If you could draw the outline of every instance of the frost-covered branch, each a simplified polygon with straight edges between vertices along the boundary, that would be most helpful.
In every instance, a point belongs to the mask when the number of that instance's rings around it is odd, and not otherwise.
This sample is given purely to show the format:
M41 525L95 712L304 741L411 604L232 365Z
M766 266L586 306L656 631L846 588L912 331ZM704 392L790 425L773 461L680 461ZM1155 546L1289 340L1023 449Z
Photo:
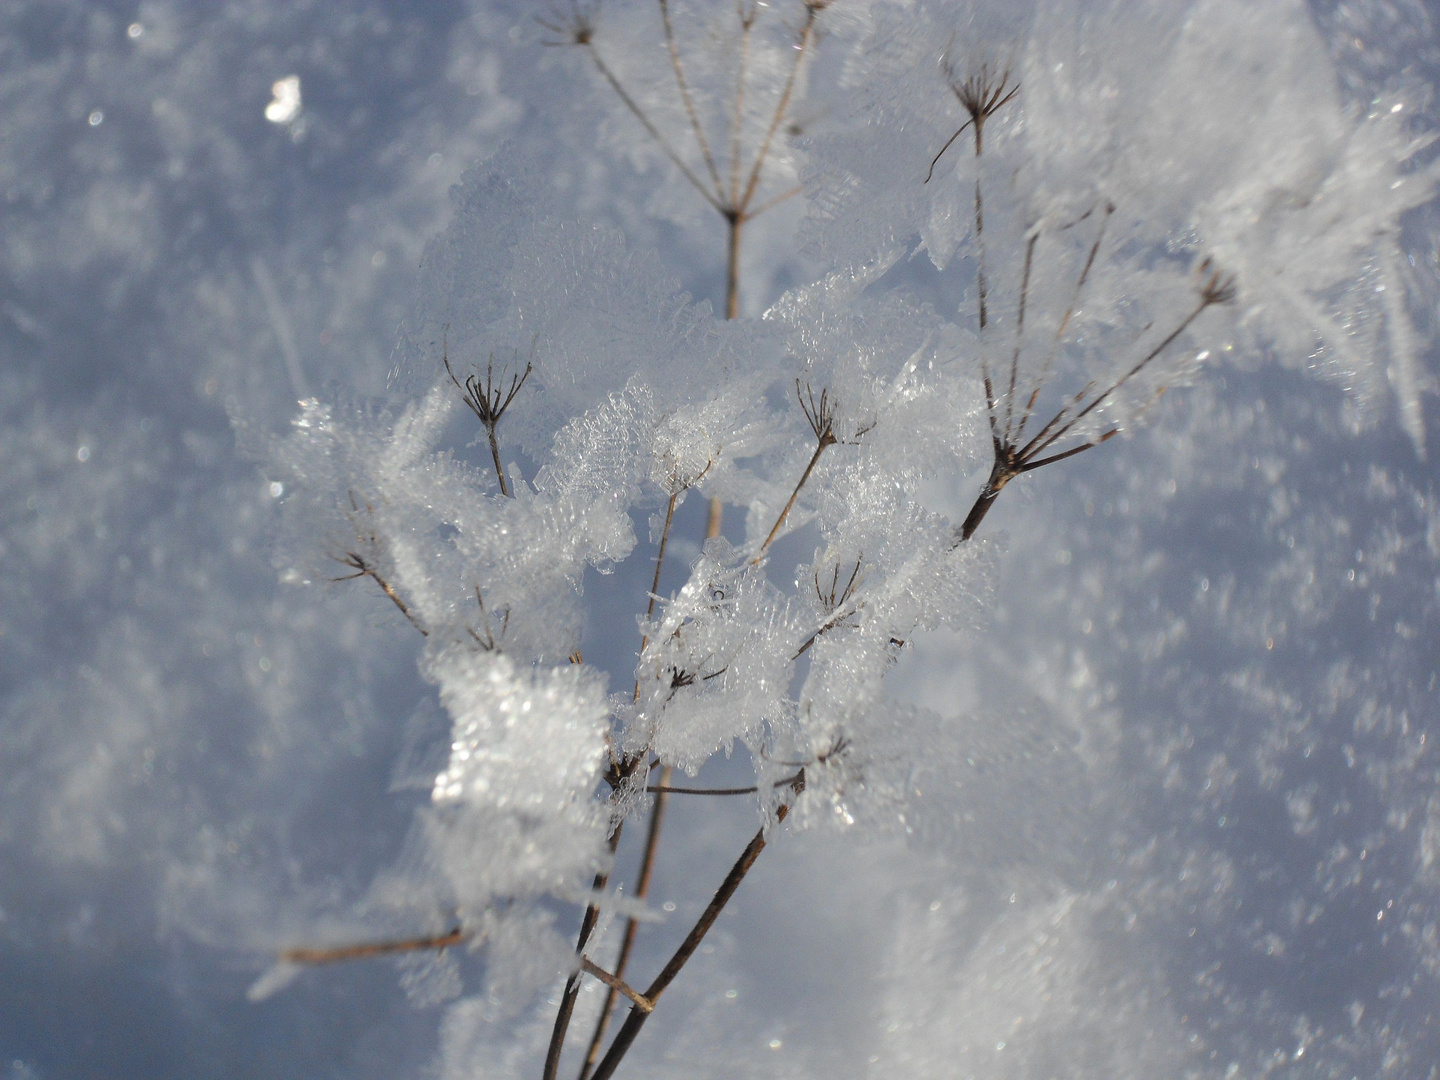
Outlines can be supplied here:
M1313 87L1303 100L1266 94L1267 66L1198 17L1170 28L1140 73L1062 19L974 45L975 63L938 50L958 29L927 3L874 5L872 21L854 24L838 102L806 146L807 251L817 275L787 291L758 322L738 319L740 233L746 222L802 189L786 138L827 5L811 0L787 29L759 3L699 10L659 0L659 33L597 32L596 7L576 2L543 22L560 43L583 49L635 150L668 161L728 223L727 319L691 302L656 255L585 219L529 163L502 157L459 188L453 225L426 251L416 328L394 399L344 409L309 401L276 453L296 534L375 584L420 632L420 669L451 719L445 759L417 822L417 869L400 875L406 902L455 915L448 934L286 954L298 964L470 945L528 958L526 993L559 994L541 1075L556 1080L568 1050L585 1080L611 1077L778 829L908 827L928 795L912 776L966 776L974 726L895 703L886 680L906 643L981 625L993 601L999 546L978 534L991 507L1016 477L1077 456L1156 413L1152 403L1218 358L1237 365L1332 354L1365 375L1378 319L1402 369L1419 347L1402 288L1377 301L1372 275L1400 275L1398 214L1432 196L1437 174L1390 118L1353 119ZM669 796L750 797L764 826L748 840L682 942L647 986L634 976ZM898 287L890 271L923 251L940 270L960 258L973 273L962 293L922 305ZM1266 16L1271 48L1299 51L1291 70L1323 70L1327 60L1290 17ZM1196 121L1234 82L1256 106L1254 145L1242 125ZM476 465L453 445L456 393L485 430L492 461ZM624 566L629 611L596 605L592 575ZM753 783L710 786L701 770L721 756L751 763ZM686 496L712 501L703 547L683 541ZM598 667L595 635L639 644L624 662ZM587 978L607 986L598 1013L571 1031ZM534 475L502 468L501 421ZM953 501L956 481L985 476L973 501ZM447 357L453 339L459 356L489 358L467 375ZM627 821L639 860L615 864ZM720 504L747 514L721 535Z

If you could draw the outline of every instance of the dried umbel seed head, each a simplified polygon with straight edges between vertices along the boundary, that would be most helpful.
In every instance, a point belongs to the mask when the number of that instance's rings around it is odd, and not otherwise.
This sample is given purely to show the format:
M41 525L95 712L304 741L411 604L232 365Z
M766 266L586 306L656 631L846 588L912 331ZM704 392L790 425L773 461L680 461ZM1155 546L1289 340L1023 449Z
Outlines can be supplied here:
M599 7L598 3L581 4L578 0L572 0L568 8L552 7L546 16L535 16L536 22L556 36L542 43L548 46L585 46L590 44L594 36Z
M1008 64L997 68L985 62L962 76L947 64L948 82L958 101L970 116L970 122L978 128L982 127L986 120L1011 100L1019 91L1019 83L1011 83L1011 72Z

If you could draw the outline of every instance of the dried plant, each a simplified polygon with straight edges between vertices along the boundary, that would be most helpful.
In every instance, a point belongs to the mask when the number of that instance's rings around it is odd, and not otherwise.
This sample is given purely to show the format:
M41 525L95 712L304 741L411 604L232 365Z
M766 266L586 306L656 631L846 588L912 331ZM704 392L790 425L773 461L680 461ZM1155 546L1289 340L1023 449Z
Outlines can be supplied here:
M725 317L738 318L740 301L741 243L744 227L772 208L802 192L798 185L762 197L767 165L791 115L803 66L814 47L819 17L830 0L800 0L801 23L795 35L793 55L762 129L753 133L745 122L762 78L752 65L751 46L760 18L776 18L769 5L752 0L735 0L733 11L738 48L724 131L707 133L686 68L669 0L656 0L677 94L688 122L686 133L663 130L606 60L598 35L601 4L572 0L568 7L557 9L536 19L552 36L545 44L583 48L598 72L652 140L701 198L723 218L727 227ZM690 139L694 146L682 152L683 138Z
M533 371L533 347L523 372L511 374L509 387L504 387L505 369L503 365L498 380L495 375L493 352L487 359L484 379L480 377L478 371L467 376L463 383L455 374L448 359L448 337L443 346L443 361L447 374L461 394L463 400L479 420L487 435L496 473L502 493L508 498L511 494L501 462L496 431L499 423ZM513 362L518 366L519 355L517 350Z
M971 620L988 572L976 531L1012 480L1106 443L1207 356L1196 334L1226 332L1213 314L1246 291L1246 248L1231 236L1151 231L1143 214L1125 209L1125 182L1083 176L1076 198L1020 186L1012 159L1004 192L988 191L986 130L1012 136L1024 98L1009 63L959 65L945 54L937 67L951 118L933 116L924 150L912 145L904 197L874 196L852 212L875 216L961 184L973 207L959 251L974 264L975 323L963 329L918 306L864 293L903 253L898 242L867 265L844 263L820 283L795 290L766 315L771 327L718 327L635 267L619 238L577 238L542 221L509 253L539 296L524 296L530 355L459 378L443 343L434 390L372 439L344 435L320 408L301 419L292 458L312 483L339 459L373 491L343 486L348 529L362 539L342 550L347 579L370 578L426 639L426 670L456 722L449 766L436 781L435 863L447 876L443 922L412 938L284 952L291 965L481 944L531 901L561 899L577 908L579 927L546 1047L543 1080L558 1077L586 977L607 987L580 1056L579 1080L611 1078L782 822L831 809L845 824L911 797L908 782L886 780L888 764L940 752L898 736L880 681L914 633ZM598 43L598 6L576 3L541 20L556 44L581 48L645 132L729 226L728 317L737 315L741 229L777 200L755 202L772 144L785 119L824 4L805 2L794 52L757 145L743 145L749 42L764 5L737 4L734 118L722 140L707 134L665 0L658 2L664 37L694 153L682 154L630 92ZM754 795L763 820L657 975L642 987L628 973L658 858L667 797ZM577 648L582 572L631 554L631 508L654 506L658 528L630 692L609 697ZM582 402L554 431L549 458L529 482L502 469L499 423L527 387ZM752 508L745 540L732 547L712 513L708 540L679 591L661 592L677 509L689 490ZM553 345L604 320L621 324L611 286L652 306L595 348L652 360L621 383L593 387L591 365ZM501 492L499 499L437 449L457 391L486 434ZM788 594L766 573L800 506L823 540ZM960 524L924 501L921 478L985 465L990 469ZM740 741L751 754L757 783L725 788L673 784L675 768L695 769ZM625 823L649 815L639 864L623 904L611 879ZM901 64L878 49L856 52L920 98L936 68ZM771 333L786 341L786 372L744 366ZM936 166L966 131L974 151L957 181ZM987 198L1023 226L987 233ZM864 192L865 161L855 161L845 190ZM600 934L608 913L620 915L619 944ZM964 120L933 156L958 104ZM611 1018L622 997L631 1006L612 1036ZM1057 389L1088 363L1078 392ZM784 410L758 395L783 385ZM835 199L831 226L846 227L844 202ZM547 852L539 870L516 852ZM445 525L447 541L417 545ZM1268 197L1254 213L1280 213Z

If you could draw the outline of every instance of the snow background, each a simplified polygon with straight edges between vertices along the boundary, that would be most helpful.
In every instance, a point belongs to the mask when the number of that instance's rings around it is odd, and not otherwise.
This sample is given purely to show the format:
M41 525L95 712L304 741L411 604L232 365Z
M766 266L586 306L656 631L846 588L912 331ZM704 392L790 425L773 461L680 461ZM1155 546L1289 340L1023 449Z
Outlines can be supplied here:
M315 971L259 1005L244 996L274 947L363 925L351 907L403 854L447 724L417 671L414 632L368 590L283 585L275 559L277 496L255 453L294 416L296 397L382 395L424 245L447 221L449 186L507 139L546 167L563 199L660 253L695 296L720 301L719 223L655 215L657 178L597 152L593 84L538 41L530 4L88 5L50 0L0 10L0 416L0 1068L5 1076L451 1076L530 1074L550 1017L486 984L484 957L461 956L457 969L379 961ZM1009 538L993 621L983 635L918 641L891 681L896 697L965 717L1005 783L987 785L984 753L958 810L975 820L912 838L812 833L775 842L636 1046L630 1073L673 1076L1432 1076L1440 1050L1440 765L1435 761L1440 524L1431 466L1418 458L1391 402L1365 425L1341 390L1272 366L1214 371L1196 388L1167 396L1148 429L1012 488L984 526ZM1434 29L1420 6L1360 3L1315 9L1353 97L1440 77ZM753 807L673 800L655 895L692 917L754 826ZM751 229L748 315L812 269L787 253L798 210ZM596 648L629 619L649 568L633 559L622 575L594 582ZM1072 752L1016 785L1015 755L1058 731ZM304 109L291 126L265 120L275 79L301 77ZM1423 268L1437 265L1434 209L1407 218L1406 249ZM636 970L654 970L667 938L648 930ZM677 532L698 538L704 507L690 499ZM915 291L944 286L914 262ZM956 506L977 486L955 478Z

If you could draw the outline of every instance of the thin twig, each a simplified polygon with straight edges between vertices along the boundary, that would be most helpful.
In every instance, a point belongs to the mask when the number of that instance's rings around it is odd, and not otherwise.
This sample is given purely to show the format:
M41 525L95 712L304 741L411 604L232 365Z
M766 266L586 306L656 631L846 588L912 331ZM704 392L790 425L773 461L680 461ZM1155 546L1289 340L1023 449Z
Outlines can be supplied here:
M823 390L817 402L811 387L807 384L802 394L800 379L796 379L795 383L797 396L802 410L817 440L816 449L790 496L756 555L751 561L752 565L759 563L774 540L824 451L839 441L833 430L833 406L829 398L828 389Z
M1014 437L1017 442L1023 435L1026 427L1033 414L1035 405L1052 368L1065 332L1076 310L1081 295L1097 257L1110 219L1116 210L1115 203L1107 201L1104 215L1072 292L1065 312L1058 325L1039 372L1034 380L1034 385ZM1090 216L1091 210L1072 224L1077 224Z
M723 189L717 165L708 144L685 77L674 34L668 0L658 0L667 45L679 90L696 139L718 196Z
M337 561L355 570L355 573L332 579L337 582L351 580L362 577L368 577L377 583L381 590L422 636L428 636L429 632L413 613L398 593L384 577L379 574L375 567L356 552L346 552L343 557L335 557Z
M648 895L652 879L666 802L666 793L662 790L656 796L650 819L635 892L636 899L644 900ZM598 1056L615 1002L618 987L612 984L608 990L583 1064L579 1074L579 1080L586 1080L590 1070ZM639 921L632 917L627 920L620 950L615 965L614 975L617 980L623 979L638 931ZM660 788L666 788L672 769L665 765L660 776Z
M1003 436L997 433L996 407L986 371L987 395L995 457L991 473L962 525L954 542L956 546L970 539L1003 489L1015 477L1074 456L1112 438L1120 430L1115 427L1068 449L1044 456L1045 452L1072 431L1082 420L1105 404L1128 382L1173 344L1206 308L1231 301L1235 294L1233 278L1222 274L1207 258L1198 269L1202 279L1198 304L1177 325L1106 389L1092 396L1093 382L1063 406L1023 447L1016 447L1007 428Z
M820 440L811 458L784 507L781 511L757 554L752 560L752 565L760 562L764 554L775 538L798 498L801 490L809 478L825 449L834 442L833 436L829 442Z
M636 991L621 979L599 967L583 957L581 963L582 970L596 978L609 987L611 991L616 991L630 999L638 1007L645 1011L653 1011L654 1006L652 1002Z
M748 211L744 216L745 221L752 220L760 216L770 209L790 199L803 193L804 189L803 185L796 185L788 190L765 201L758 207Z
M463 943L471 938L471 933L458 926L444 934L326 948L304 947L292 947L281 952L280 961L287 963L310 965L320 965L374 957L383 955L442 949Z
M796 51L795 61L790 70L776 109L755 159L743 198L739 202L738 207L743 212L749 205L759 184L761 173L773 139L787 111L800 68L812 39L819 6L814 4L806 4L806 19Z
M730 788L697 788L663 785L649 785L646 792L665 792L671 794L679 794L703 796L735 796L758 793L758 785ZM775 789L794 784L798 778L797 774L774 782L770 786Z
M735 105L731 126L730 153L730 188L728 196L728 205L733 211L739 208L738 197L741 167L741 138L743 127L746 71L749 55L752 29L757 10L753 7L748 14L737 6L737 11L741 24L741 39L737 70Z
M638 119L665 154L710 205L718 211L724 213L724 208L717 196L709 191L699 178L672 147L641 108L629 94L600 56L592 41L588 40L582 43L587 49L595 65L627 107Z
M932 160L926 177L924 183L928 183L933 177L934 169L940 158L963 132L969 128L972 121L966 120L945 143Z
M667 506L666 516L655 562L655 567L646 612L646 620L648 624L653 618L669 536L680 491L671 494ZM648 634L642 634L641 652L642 656L649 643ZM638 675L635 683L633 699L638 702L640 687Z
M576 971L567 979L547 1050L542 1080L556 1080L564 1043L581 985L580 972ZM599 917L599 906L593 902L585 908L575 952L583 962L585 949ZM609 853L612 860L618 846L624 823L622 817L612 830L608 840ZM606 870L596 873L592 893L598 896L607 887L609 875Z
M654 1005L664 991L684 967L734 895L766 845L766 829L762 827L748 843L700 917L657 977L642 995ZM651 1013L636 1007L631 1009L610 1047L589 1080L609 1080L635 1040ZM783 822L789 812L790 804L782 804L776 811L776 823ZM794 789L797 795L805 789L803 770L795 780Z
M1015 336L1006 405L1005 433L1006 439L1010 440L1014 415L1014 405L1019 363L1023 342L1026 309L1035 249L1039 238L1037 233L1027 241L1020 296L1018 303Z

